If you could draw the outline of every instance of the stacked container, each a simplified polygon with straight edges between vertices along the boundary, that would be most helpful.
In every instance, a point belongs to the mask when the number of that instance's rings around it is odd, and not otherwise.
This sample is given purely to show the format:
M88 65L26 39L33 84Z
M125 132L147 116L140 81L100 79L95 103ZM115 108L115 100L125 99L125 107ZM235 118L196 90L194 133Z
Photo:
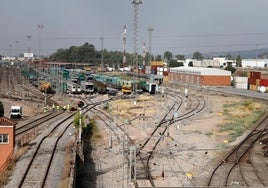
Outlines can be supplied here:
M234 83L234 88L241 89L248 89L248 78L246 77L234 77L234 81L233 79Z
M249 73L248 84L248 88L249 90L258 91L263 93L268 91L268 78L262 78L261 72L252 71Z
M265 79L260 79L260 86L259 91L262 92L268 92L268 79L267 78Z
M257 89L260 83L261 76L261 72L251 71L250 70L248 77L249 75L248 80L248 89L253 91L257 91Z

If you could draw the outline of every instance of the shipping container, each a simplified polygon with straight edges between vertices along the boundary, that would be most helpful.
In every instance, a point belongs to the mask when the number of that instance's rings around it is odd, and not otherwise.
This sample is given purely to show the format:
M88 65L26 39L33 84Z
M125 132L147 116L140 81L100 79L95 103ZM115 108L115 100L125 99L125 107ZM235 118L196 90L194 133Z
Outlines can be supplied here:
M259 85L262 86L268 87L268 79L261 79Z
M251 91L257 91L257 85L251 85L250 83L250 87L249 87Z
M233 77L234 84L235 83L248 83L248 78L246 77Z
M250 74L250 78L260 79L261 77L261 72L251 71Z
M256 85L256 78L248 78L248 84L252 85Z
M151 61L151 66L164 66L164 62L162 61Z
M260 79L256 79L256 85L258 85L259 87L260 83Z
M234 84L234 88L241 89L248 89L248 84L246 83L239 82L235 82Z

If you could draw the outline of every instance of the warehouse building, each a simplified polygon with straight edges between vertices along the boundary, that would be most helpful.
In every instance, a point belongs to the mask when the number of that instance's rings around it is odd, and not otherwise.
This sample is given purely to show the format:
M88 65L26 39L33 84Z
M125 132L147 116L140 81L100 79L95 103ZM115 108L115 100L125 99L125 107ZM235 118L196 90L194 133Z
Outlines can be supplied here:
M231 72L229 71L219 69L215 68L194 67L193 67L177 67L173 68L170 68L169 77L169 81L179 83L194 85L205 86L230 86L231 84Z

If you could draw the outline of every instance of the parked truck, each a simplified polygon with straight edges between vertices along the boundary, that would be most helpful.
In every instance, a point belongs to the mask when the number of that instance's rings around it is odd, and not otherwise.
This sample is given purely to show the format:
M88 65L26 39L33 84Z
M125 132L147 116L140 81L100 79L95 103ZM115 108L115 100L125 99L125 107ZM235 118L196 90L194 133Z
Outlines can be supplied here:
M20 106L11 106L10 117L11 118L15 119L16 118L22 118L22 107Z

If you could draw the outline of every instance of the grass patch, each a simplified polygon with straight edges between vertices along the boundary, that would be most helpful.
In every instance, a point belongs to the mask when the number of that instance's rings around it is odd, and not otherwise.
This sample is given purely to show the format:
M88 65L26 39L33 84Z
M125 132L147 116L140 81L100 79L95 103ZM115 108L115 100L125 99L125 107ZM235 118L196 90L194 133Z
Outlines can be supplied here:
M225 123L221 125L220 131L223 132L229 132L228 138L229 142L233 142L236 138L240 136L249 128L261 117L266 113L267 107L267 106L254 101L255 100L243 100L245 101L236 102L232 102L228 104L223 105L224 110L223 110L225 118L224 123L225 121Z
M224 150L228 149L228 145L224 143L221 143L219 144L215 147L219 150Z
M4 185L6 185L15 168L16 163L22 155L26 153L28 151L29 147L30 146L25 146L21 148L16 151L11 158L6 168L3 172L4 173L0 174L0 187L4 187Z
M101 138L102 138L101 132L100 131L95 120L94 119L90 119L90 123L87 129L87 133L88 137L92 143L96 142Z

